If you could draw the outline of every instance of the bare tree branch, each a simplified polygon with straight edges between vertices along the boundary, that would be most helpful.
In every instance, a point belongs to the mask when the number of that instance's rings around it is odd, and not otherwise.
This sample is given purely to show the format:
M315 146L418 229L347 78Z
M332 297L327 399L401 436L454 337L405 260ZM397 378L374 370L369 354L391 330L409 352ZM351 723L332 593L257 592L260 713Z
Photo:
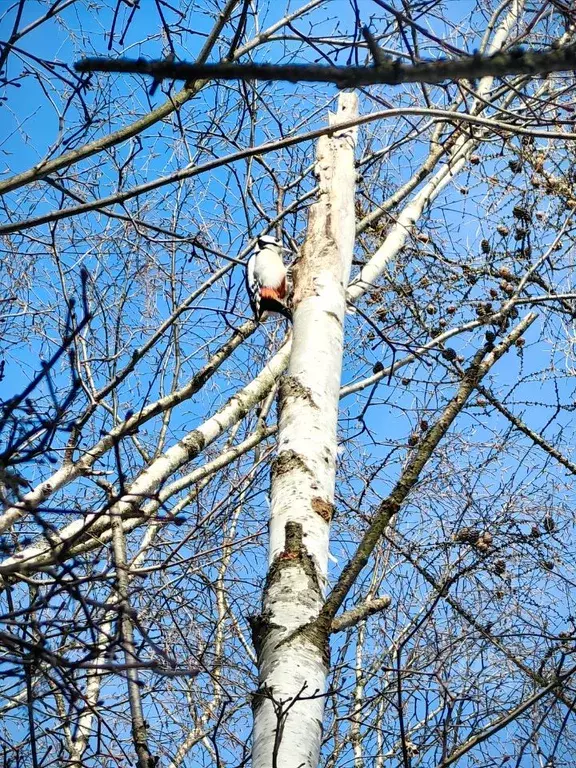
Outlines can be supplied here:
M431 61L408 65L399 60L381 58L373 67L331 66L303 64L293 65L217 63L213 64L195 64L184 62L94 58L83 59L74 65L77 72L109 72L150 75L156 80L170 79L175 80L244 80L249 82L254 80L300 82L318 82L335 84L339 88L357 88L376 84L399 85L403 83L440 83L457 80L525 74L544 76L552 72L573 71L576 67L576 47L566 46L557 49L543 50L525 50L518 48L506 53L500 52L487 56L476 54L464 59Z

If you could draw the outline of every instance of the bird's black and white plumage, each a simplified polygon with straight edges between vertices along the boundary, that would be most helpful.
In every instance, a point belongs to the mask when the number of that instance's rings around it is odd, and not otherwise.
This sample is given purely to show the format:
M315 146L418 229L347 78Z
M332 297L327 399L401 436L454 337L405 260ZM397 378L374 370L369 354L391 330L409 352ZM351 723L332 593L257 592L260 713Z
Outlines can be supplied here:
M246 283L251 305L257 320L259 320L264 312L276 312L291 320L291 312L289 306L289 288L287 276L287 269L282 259L283 243L270 236L262 236L258 238L256 250L247 263L246 278Z

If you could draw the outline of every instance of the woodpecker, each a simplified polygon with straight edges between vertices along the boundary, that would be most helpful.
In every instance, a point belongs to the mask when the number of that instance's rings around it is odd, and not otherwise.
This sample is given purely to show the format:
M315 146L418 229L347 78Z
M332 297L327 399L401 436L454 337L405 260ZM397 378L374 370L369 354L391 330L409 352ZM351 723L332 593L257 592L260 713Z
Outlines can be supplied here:
M271 236L260 236L257 241L257 247L247 263L246 278L246 283L251 305L257 320L261 319L263 313L267 311L276 312L291 320L291 312L288 305L289 299L289 289L287 275L287 269L282 260L283 243Z

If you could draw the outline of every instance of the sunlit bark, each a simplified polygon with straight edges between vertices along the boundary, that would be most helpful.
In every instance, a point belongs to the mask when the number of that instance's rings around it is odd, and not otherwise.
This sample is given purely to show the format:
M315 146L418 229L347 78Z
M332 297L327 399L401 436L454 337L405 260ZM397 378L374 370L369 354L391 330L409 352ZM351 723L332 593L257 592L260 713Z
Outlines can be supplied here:
M287 373L280 382L278 453L272 465L269 567L261 615L253 619L254 635L258 653L259 687L254 698L254 734L253 765L257 768L273 765L315 767L319 756L328 663L327 636L306 631L307 624L317 615L326 588L330 522L333 508L336 458L336 431L342 361L345 291L351 267L355 233L354 201L356 131L346 130L319 141L317 152L318 201L310 208L307 232L295 270L294 323L292 349ZM332 125L356 114L358 100L354 94L341 94L337 114L331 117Z

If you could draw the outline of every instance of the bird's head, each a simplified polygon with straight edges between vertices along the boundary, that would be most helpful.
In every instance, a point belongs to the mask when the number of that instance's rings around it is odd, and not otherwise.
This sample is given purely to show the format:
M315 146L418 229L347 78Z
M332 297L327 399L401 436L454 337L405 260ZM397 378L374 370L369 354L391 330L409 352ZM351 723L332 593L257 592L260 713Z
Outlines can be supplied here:
M264 236L259 236L257 240L259 249L262 249L270 246L274 246L280 249L284 249L282 241L272 236L268 235L262 235Z

